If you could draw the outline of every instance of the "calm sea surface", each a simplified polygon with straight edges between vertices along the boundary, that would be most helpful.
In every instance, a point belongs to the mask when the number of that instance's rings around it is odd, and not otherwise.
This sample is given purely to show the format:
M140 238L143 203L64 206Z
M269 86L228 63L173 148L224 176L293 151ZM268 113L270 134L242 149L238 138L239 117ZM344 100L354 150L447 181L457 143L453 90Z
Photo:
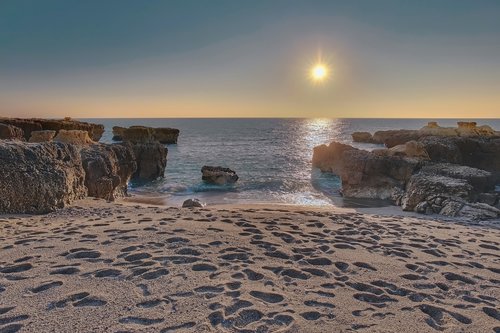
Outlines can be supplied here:
M165 178L143 186L131 185L131 192L163 198L166 204L178 205L187 198L194 197L208 203L284 203L308 205L334 205L371 204L360 202L344 202L339 195L340 181L338 177L328 174L323 174L311 166L312 151L315 146L335 140L352 144L351 133L355 131L374 131L392 129L417 129L427 124L427 120L409 119L86 119L90 121L103 124L107 127L101 142L112 142L111 126L125 126L138 125L177 128L181 130L177 145L168 145L168 160ZM235 170L240 177L239 181L233 186L213 186L202 183L200 170L203 165L220 165ZM478 124L487 124L500 131L500 119L478 121ZM457 119L437 120L441 126L456 126ZM373 149L378 145L364 144L355 144L355 146L366 149Z

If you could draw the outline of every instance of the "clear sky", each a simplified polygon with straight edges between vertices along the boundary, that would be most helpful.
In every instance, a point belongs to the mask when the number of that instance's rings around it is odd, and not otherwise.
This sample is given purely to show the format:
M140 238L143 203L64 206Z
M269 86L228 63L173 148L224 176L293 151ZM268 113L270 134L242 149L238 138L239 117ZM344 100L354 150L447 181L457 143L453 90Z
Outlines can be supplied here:
M0 116L79 117L428 117L500 118L500 0L376 0L354 1L312 0L0 0ZM329 78L321 84L310 82L309 71L320 55L329 68Z

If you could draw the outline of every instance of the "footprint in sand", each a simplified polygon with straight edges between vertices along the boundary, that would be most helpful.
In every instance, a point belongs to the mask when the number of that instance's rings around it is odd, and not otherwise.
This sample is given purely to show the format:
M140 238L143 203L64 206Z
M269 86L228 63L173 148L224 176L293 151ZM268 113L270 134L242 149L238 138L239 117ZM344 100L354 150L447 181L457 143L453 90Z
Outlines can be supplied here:
M250 291L249 293L251 296L267 303L278 303L283 301L285 299L282 295L274 293L263 292L259 291Z
M49 281L51 282L46 282L36 287L31 289L31 292L37 294L35 293L39 293L63 285L63 282L61 281Z

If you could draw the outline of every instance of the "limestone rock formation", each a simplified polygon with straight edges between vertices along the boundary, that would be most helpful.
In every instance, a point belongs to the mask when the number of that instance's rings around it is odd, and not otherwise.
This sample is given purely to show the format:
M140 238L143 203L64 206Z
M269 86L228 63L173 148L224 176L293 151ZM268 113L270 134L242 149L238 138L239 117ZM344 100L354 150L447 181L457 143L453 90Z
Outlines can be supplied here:
M429 160L430 159L425 147L421 142L413 141L409 141L404 144L398 145L391 148L385 149L376 149L372 151L375 154L382 156L397 156L413 158Z
M0 123L0 140L23 140L24 136L23 130L20 128L12 125L4 124Z
M126 128L118 126L113 126L112 131L113 135L112 140L115 141L123 141L123 133L126 129Z
M137 164L137 169L132 178L133 181L138 182L150 181L164 176L167 160L168 149L161 143L157 139L154 134L155 130L154 128L142 126L132 126L128 128L118 127L113 127L114 140L119 139L131 144Z
M60 129L54 139L54 141L58 142L74 144L79 145L84 145L88 144L93 143L92 139L89 136L87 131L77 130L68 130Z
M137 165L137 169L132 178L133 181L140 182L149 181L164 177L167 161L167 157L168 149L162 144L158 142L144 142L142 143L133 143L132 147Z
M87 190L84 185L84 179L85 175L77 146L60 143L41 143L37 144L9 141L0 142L0 164L2 169L0 173L0 213L32 213L37 214L51 212L86 196Z
M201 170L202 174L202 180L208 183L219 185L231 184L236 182L239 178L235 171L231 170L231 169L218 166L203 166Z
M156 128L141 126L132 126L127 128L116 126L113 129L113 140L118 141L142 142L153 141L158 141L163 144L173 144L177 143L178 137L180 132L178 129L170 128Z
M123 141L128 141L134 143L154 142L155 140L153 133L153 128L149 127L141 126L131 126L131 127L124 129L121 134Z
M177 142L180 131L178 129L170 128L154 128L154 135L155 139L164 144L176 144Z
M369 143L381 143L374 140L374 139L371 133L367 132L356 132L352 133L352 138L354 142Z
M428 153L431 161L438 162L444 162L460 164L492 172L500 181L500 138L493 137L489 138L481 137L425 137L420 140Z
M66 130L80 130L87 131L90 138L94 141L99 141L104 131L104 126L100 124L95 124L74 120L68 117L63 119L45 119L31 118L27 119L19 118L0 118L0 123L12 125L21 128L24 132L24 136L25 140L29 140L32 131L51 130L58 132L63 129Z
M381 149L370 152L335 142L314 148L313 165L323 171L335 173L341 178L343 196L353 198L390 199L405 210L428 214L438 213L442 215L462 217L473 219L496 218L499 212L496 206L500 206L494 184L499 183L500 159L500 144L497 140L474 137L456 137L426 137L420 141L409 141L404 144L388 149ZM465 165L436 162L458 162ZM483 170L487 168L491 171Z
M85 171L85 185L88 190L88 196L105 199L111 201L126 195L128 183L137 168L137 165L130 144L94 144L81 147L80 153L83 167Z
M49 142L53 140L56 134L56 131L50 130L42 130L40 131L32 131L31 133L31 137L29 138L29 142L33 143L44 142Z
M477 126L477 122L458 122L456 127L442 127L437 124L437 122L429 122L427 125L418 130L407 130L409 129L393 130L377 131L371 136L366 132L357 132L353 133L353 140L356 142L377 143L384 144L389 148L403 144L409 141L418 141L426 137L459 138L500 138L500 132L495 131L488 125Z
M344 196L356 198L389 199L393 196L394 191L398 191L404 188L407 181L415 171L421 166L422 162L420 159L402 157L402 156L381 155L354 148L348 145L332 142L329 146L323 145L314 148L313 159L313 166L320 168L323 171L328 171L336 174L341 177L342 185L342 192Z

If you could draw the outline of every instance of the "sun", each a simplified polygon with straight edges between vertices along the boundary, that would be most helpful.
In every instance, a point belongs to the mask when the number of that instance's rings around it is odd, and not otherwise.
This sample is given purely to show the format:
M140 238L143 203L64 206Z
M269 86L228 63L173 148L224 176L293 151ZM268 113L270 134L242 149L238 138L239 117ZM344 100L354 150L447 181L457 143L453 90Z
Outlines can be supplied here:
M328 67L325 64L319 63L313 66L310 73L311 77L314 81L319 82L323 81L328 77L329 71Z

